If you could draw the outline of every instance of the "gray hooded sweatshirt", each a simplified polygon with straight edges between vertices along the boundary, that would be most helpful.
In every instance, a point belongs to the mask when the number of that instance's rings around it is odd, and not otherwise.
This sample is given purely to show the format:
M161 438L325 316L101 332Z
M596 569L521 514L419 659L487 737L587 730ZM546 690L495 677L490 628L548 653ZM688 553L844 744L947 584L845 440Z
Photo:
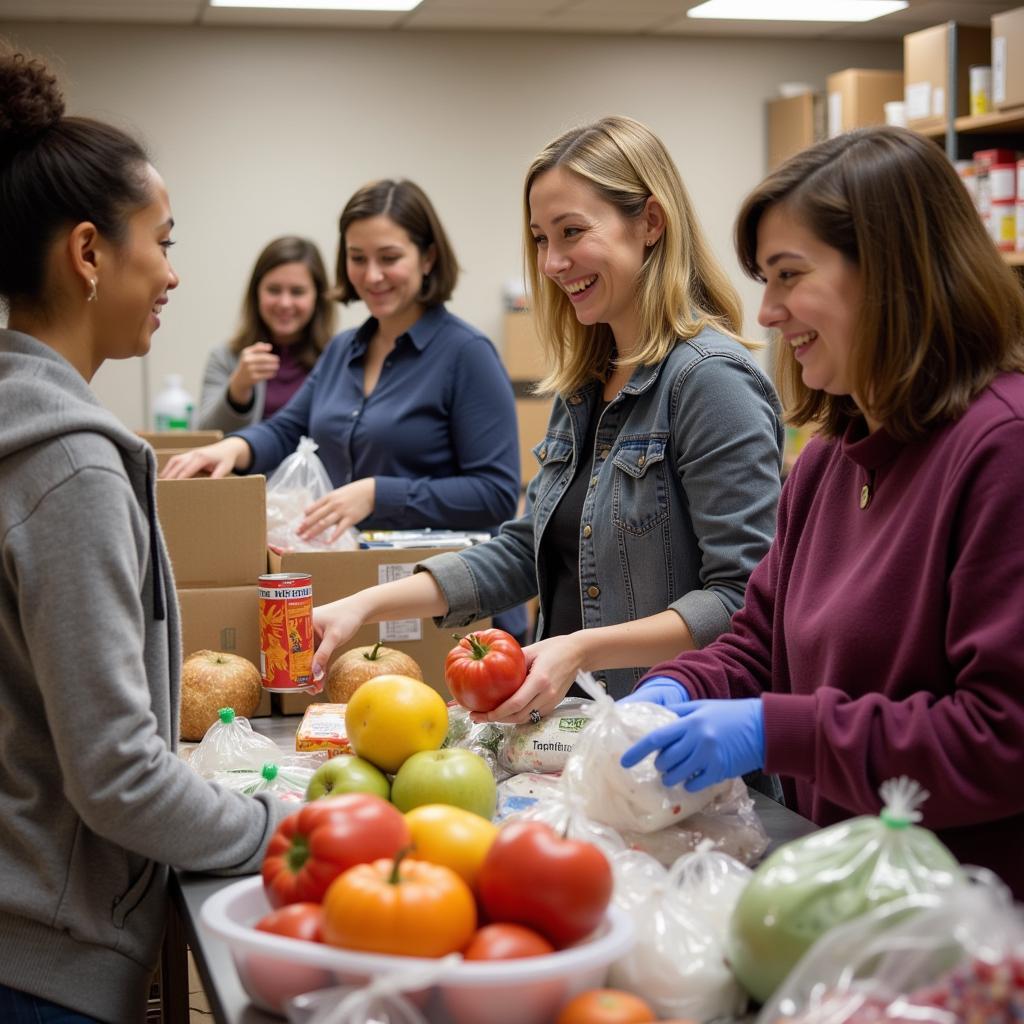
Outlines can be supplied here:
M114 1024L141 1020L164 929L168 866L229 874L257 871L266 842L288 808L270 797L247 798L200 779L175 753L181 659L179 621L171 570L156 518L154 454L99 403L82 377L56 351L25 334L0 329L0 982Z

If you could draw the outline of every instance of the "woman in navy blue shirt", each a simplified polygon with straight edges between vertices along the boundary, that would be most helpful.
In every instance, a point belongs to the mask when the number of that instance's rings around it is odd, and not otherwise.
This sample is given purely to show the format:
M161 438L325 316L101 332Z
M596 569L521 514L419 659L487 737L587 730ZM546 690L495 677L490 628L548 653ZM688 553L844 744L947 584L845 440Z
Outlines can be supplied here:
M340 333L331 343L295 397L272 418L211 445L174 457L163 472L166 478L185 478L205 471L218 478L232 472L269 472L294 451L302 435L310 436L336 489L309 507L299 531L306 538L321 536L330 543L347 528L495 528L514 514L519 492L519 462L514 401L510 383L491 342L479 331L444 309L457 280L457 265L448 239L427 196L411 181L380 180L358 190L341 213L337 276L339 301L363 300L372 315L360 327Z

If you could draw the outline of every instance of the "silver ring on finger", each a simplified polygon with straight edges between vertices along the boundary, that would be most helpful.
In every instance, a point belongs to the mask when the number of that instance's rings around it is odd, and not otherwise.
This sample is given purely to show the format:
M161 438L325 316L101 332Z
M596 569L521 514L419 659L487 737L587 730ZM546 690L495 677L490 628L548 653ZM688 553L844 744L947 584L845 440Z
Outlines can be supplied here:
M536 725L541 722L542 716L540 711L535 708L529 712L529 718L531 723Z

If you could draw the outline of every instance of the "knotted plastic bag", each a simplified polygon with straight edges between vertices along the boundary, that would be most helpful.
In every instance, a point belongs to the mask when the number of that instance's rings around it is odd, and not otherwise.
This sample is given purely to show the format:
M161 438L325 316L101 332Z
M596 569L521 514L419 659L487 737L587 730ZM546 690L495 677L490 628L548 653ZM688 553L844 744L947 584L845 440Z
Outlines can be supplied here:
M682 783L665 788L651 755L630 769L623 768L619 760L627 749L653 730L677 720L676 714L666 707L645 702L617 704L593 679L589 673L578 673L576 681L593 702L582 710L592 720L580 734L574 750L567 760L562 774L583 797L583 810L587 816L618 831L655 832L700 811L729 787L728 781L691 794Z
M758 1018L758 1024L792 1021L802 1024L889 1024L906 1021L926 1024L961 1024L966 1021L1005 1024L1024 1019L1024 917L1005 887L985 869L965 869L970 880L941 891L913 894L887 903L823 935L790 974Z
M449 727L441 748L460 748L469 750L484 759L498 783L506 779L512 774L501 764L499 754L508 732L512 727L506 724L489 722L475 723L471 720L469 710L459 705L450 702L448 708Z
M266 761L259 770L249 769L236 769L216 772L212 777L214 781L232 790L248 795L264 792L271 792L280 799L298 804L304 801L307 788L316 768L312 766L290 765L282 765L272 761Z
M276 743L268 737L253 731L248 719L235 715L233 708L221 708L218 713L218 720L212 724L190 756L189 763L196 772L205 778L212 778L215 773L239 770L260 770L266 761L279 759L282 752Z
M372 978L365 987L344 986L319 990L301 995L288 1001L285 1007L290 1024L429 1024L428 1020L405 993L423 992L439 982L463 958L457 953L442 958L431 964L421 964Z
M615 902L632 915L637 939L633 949L611 966L609 985L637 993L649 1002L660 1017L706 1021L719 1017L734 1017L743 1012L747 998L729 968L725 955L730 917L741 892L752 874L748 868L727 855L714 850L711 842L705 841L693 852L682 855L668 871L646 854L629 850L611 859L615 878Z
M766 1001L813 943L824 933L885 903L912 893L926 893L948 889L964 879L955 859L933 833L914 824L922 818L918 808L928 795L917 783L904 777L884 782L879 789L884 805L880 815L855 817L783 845L756 868L753 878L741 896L732 919L729 957L738 978L759 1003Z
M335 489L317 453L318 445L312 439L304 436L300 440L296 450L283 461L268 479L266 492L268 545L281 550L349 550L358 547L357 534L351 530L346 531L331 544L327 544L323 534L313 539L301 539L296 532L309 506Z

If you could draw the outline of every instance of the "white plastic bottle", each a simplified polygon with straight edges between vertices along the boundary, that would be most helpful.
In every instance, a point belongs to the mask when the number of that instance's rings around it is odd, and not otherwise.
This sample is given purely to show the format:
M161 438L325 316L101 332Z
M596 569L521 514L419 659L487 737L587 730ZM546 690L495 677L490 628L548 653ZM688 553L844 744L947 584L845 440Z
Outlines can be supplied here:
M155 431L192 430L194 403L192 397L184 387L181 375L170 374L165 377L164 386L156 397L154 404Z

